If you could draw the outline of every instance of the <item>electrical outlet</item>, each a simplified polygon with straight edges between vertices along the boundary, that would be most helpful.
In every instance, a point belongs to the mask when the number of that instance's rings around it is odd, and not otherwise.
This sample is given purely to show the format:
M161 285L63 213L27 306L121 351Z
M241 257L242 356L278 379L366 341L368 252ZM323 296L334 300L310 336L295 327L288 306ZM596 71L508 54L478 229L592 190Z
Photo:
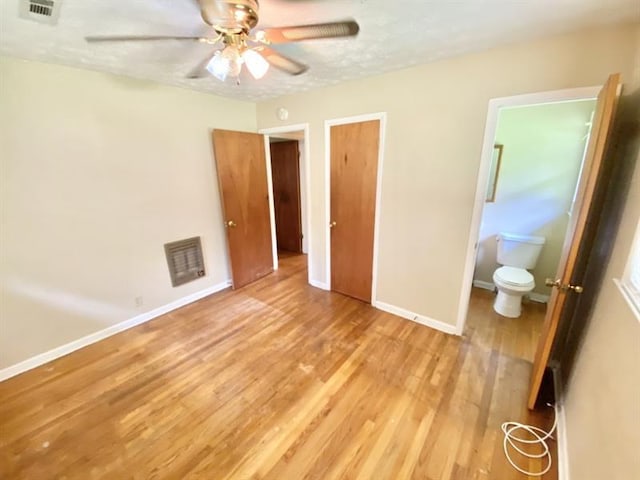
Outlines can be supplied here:
M143 297L141 296L137 296L139 297L135 297L135 306L138 307L138 308L143 306Z

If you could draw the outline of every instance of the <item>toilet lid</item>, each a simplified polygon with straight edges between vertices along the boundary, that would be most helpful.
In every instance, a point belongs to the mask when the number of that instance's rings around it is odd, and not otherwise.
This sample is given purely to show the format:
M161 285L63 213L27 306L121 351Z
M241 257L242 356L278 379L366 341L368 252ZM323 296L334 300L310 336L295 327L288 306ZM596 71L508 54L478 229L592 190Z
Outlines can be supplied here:
M504 266L495 271L495 276L502 282L507 285L520 286L522 287L535 285L533 275L524 269L514 267Z

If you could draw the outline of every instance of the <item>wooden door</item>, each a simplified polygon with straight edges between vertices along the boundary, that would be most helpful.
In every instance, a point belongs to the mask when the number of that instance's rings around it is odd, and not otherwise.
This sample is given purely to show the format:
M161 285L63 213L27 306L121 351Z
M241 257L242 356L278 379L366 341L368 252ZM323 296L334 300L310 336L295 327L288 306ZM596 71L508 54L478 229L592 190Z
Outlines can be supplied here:
M528 408L535 408L536 403L553 344L568 295L574 295L581 291L581 285L574 285L582 280L574 278L574 271L580 248L592 208L591 203L601 171L602 161L616 106L620 84L620 74L614 74L609 77L599 94L591 132L572 216L568 228L556 278L556 284L547 307L547 311L541 335L534 360L528 400Z
M379 120L370 121L333 126L330 131L331 185L330 205L331 225L331 288L335 291L371 303L376 196L380 124Z
M231 269L233 289L239 288L273 272L273 258L264 137L260 134L222 130L213 130L213 143L224 218Z
M302 253L302 235L300 189L299 150L298 140L270 143L272 177L277 245L278 249L291 252Z

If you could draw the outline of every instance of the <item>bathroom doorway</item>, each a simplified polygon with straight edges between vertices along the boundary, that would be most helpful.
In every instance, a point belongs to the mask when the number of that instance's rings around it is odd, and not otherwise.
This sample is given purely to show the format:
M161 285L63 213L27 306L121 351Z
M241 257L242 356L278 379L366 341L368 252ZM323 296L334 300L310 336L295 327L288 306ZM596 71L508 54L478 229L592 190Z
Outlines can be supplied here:
M530 301L545 304L550 299L551 287L545 285L545 279L555 276L572 210L596 103L595 99L504 108L499 111L495 140L496 154L488 189L487 199L483 210L473 284L475 288L495 290L496 274L501 264L497 259L499 247L510 252L520 247L527 257L521 260L526 263L521 265L514 255L509 257L514 263L532 274L534 286L524 294L523 310L527 310ZM500 237L501 232L511 236L505 240ZM537 260L528 257L530 253L534 255L539 252ZM529 287L521 281L522 289ZM516 237L521 241L509 241ZM518 283L518 277L512 281Z
M572 312L570 299L583 292L582 284L585 279L581 269L595 248L592 237L603 207L597 199L606 192L610 173L615 158L605 156L621 89L620 74L611 74L602 86L494 99L490 100L474 208L465 268L465 277L470 282L463 284L458 320L458 330L461 334L469 315L467 334L473 335L471 287L476 264L478 241L485 203L493 197L493 191L500 187L500 172L491 175L500 111L511 107L561 103L596 98L595 112L585 126L589 127L584 139L585 146L577 178L577 186L567 213L569 217L556 275L547 281L547 285L554 287L549 300L539 338L533 340L536 347L527 406L533 410L539 401L543 377L549 365L551 351L561 319ZM526 342L532 339L517 335L519 319L504 321L504 317L517 317L512 312L504 313L498 306L505 293L521 297L535 288L532 272L539 259L541 241L530 241L530 235L504 234L497 236L509 241L498 245L496 260L505 265L494 272L493 278L498 290L494 311L499 314L490 323L498 326L493 337L493 347L502 351L509 350L513 343L508 341L516 331L516 339ZM508 275L496 275L503 269L516 270ZM491 177L499 180L496 189L488 182ZM589 285L588 295L594 292L593 285ZM532 255L531 246L539 247ZM535 168L541 168L538 160ZM521 245L526 246L523 253Z
M566 92L564 96L554 92L548 92L559 97L509 102L495 109L494 128L491 144L492 154L488 165L487 186L480 207L479 235L471 268L470 293L466 298L467 306L463 322L468 332L481 323L491 324L502 335L504 347L514 356L533 363L544 321L551 290L545 283L546 278L555 278L572 212L589 138L598 88Z

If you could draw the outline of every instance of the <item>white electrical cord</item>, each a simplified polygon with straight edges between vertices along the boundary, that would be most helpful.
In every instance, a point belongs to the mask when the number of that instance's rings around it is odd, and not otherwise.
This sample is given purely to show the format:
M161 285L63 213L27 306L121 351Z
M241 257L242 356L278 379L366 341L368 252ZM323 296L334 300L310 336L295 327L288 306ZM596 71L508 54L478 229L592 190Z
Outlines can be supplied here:
M557 426L557 417L554 412L554 424L549 432L534 426L523 424L516 422L504 422L501 427L504 434L503 448L505 456L509 462L515 469L524 474L530 476L541 476L547 473L550 469L552 465L552 458L549 446L547 445L546 440L551 438ZM511 457L509 447L528 459L537 459L546 457L546 467L541 472L532 472L525 470L516 464ZM540 444L542 448L541 453L537 454L526 453L517 444L527 445ZM513 434L519 430L523 430L535 438L533 439L527 439ZM553 407L549 403L548 406Z

